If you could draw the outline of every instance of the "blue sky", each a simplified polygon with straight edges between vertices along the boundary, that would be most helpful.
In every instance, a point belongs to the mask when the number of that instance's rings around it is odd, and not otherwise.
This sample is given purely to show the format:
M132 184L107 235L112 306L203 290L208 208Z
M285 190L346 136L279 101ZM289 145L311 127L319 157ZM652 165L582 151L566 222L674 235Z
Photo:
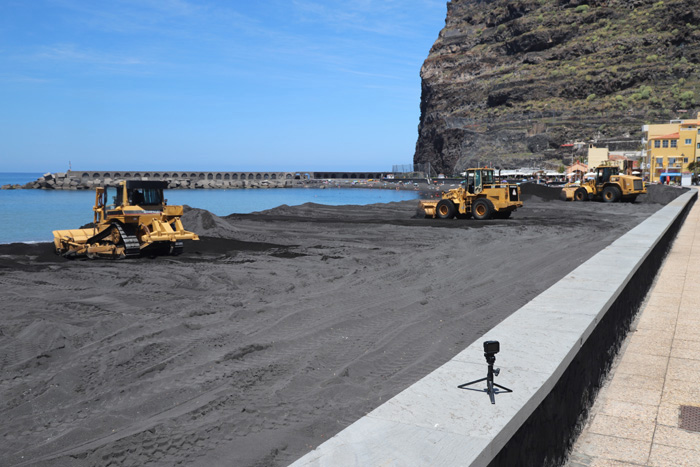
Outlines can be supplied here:
M276 170L390 170L393 164L412 163L420 111L420 68L445 21L445 0L232 0L1 0L0 13L0 171L63 171L71 161L74 170Z

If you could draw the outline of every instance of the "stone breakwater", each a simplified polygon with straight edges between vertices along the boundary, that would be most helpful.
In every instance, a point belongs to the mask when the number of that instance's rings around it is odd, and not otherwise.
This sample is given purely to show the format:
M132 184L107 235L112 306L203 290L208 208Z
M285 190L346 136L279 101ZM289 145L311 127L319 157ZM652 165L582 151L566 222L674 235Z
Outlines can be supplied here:
M169 189L218 189L241 188L279 188L300 187L318 183L324 180L333 180L349 183L356 179L381 179L383 174L365 172L361 173L343 172L324 173L316 172L163 172L143 171L139 172L75 171L69 171L60 173L46 173L35 181L22 185L3 185L1 189L36 189L59 190L91 190L95 188L113 185L122 180L154 180L167 181Z

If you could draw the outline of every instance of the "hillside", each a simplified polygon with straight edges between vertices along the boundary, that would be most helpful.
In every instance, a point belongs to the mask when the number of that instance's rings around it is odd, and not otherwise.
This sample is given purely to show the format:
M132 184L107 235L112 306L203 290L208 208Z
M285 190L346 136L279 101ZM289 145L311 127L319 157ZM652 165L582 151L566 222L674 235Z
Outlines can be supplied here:
M479 163L507 167L548 160L553 163L571 156L571 152L559 149L567 142L598 139L630 140L636 147L641 137L641 125L679 117L690 118L695 115L700 97L700 1L596 0L453 0L447 4L446 22L421 69L422 87L420 124L414 163L430 162L437 171L448 173Z

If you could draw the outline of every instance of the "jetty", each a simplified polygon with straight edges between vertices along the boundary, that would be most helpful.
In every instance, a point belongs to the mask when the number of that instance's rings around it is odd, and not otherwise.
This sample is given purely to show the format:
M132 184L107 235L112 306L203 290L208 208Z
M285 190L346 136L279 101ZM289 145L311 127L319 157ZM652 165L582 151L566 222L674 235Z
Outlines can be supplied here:
M71 190L90 190L96 187L110 186L122 180L153 180L168 181L168 189L216 189L239 188L279 188L303 186L312 180L342 180L349 181L359 179L365 180L385 178L386 174L379 172L348 172L290 171L274 172L222 171L210 172L174 171L77 171L71 170L66 172L52 173L47 173L37 179L22 186L3 186L9 188Z

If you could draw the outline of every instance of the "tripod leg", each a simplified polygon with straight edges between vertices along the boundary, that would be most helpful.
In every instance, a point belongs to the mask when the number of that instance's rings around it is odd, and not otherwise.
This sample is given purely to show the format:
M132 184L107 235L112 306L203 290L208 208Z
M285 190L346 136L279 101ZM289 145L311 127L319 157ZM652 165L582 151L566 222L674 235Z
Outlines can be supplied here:
M475 384L487 380L487 378L483 378L473 381L459 385L458 388L462 389L466 387L467 386Z
M495 398L494 389L493 387L494 383L490 380L488 381L487 382L487 391L490 398L491 403L494 404L495 404Z
M503 390L502 392L512 392L514 391L510 389L495 383L493 383L493 385ZM501 392L500 390L499 392Z

